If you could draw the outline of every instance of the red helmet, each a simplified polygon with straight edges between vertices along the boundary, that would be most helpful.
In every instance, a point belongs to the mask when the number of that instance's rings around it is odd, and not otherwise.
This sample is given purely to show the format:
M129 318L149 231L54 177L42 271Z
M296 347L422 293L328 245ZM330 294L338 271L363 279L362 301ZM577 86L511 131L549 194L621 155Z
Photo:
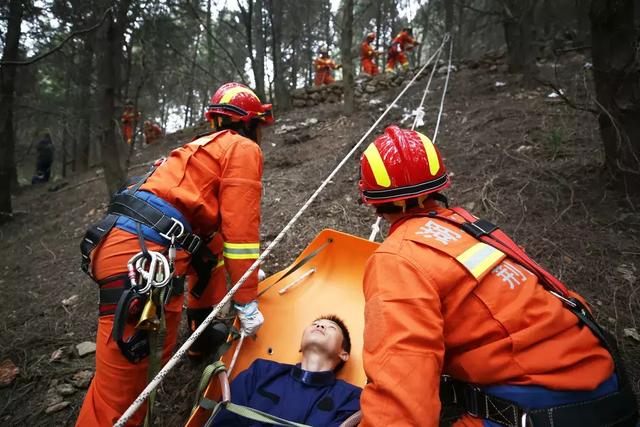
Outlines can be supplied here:
M376 38L376 33L372 32L371 32L366 35L366 40L369 42L371 42L375 40Z
M204 115L210 122L214 116L219 115L229 116L233 119L247 122L253 119L257 119L266 124L271 124L274 120L271 104L262 104L260 100L252 90L243 84L237 83L226 83L217 90L211 99L211 103Z
M403 130L396 126L389 126L382 135L367 147L361 158L361 178L359 186L363 202L370 204L377 204L398 201L428 194L448 187L450 183L439 151L429 138L419 132L410 130Z

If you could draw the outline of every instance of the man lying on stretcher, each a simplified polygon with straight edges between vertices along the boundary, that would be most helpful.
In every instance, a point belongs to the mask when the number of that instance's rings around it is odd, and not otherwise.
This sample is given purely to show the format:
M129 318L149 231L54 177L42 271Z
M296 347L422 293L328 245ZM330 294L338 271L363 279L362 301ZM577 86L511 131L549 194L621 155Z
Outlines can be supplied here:
M359 401L361 389L336 378L336 374L349 358L351 344L348 330L343 321L334 315L320 317L304 329L301 342L302 362L295 365L283 364L262 359L255 360L249 368L239 374L231 384L231 401L236 404L250 407L290 421L316 426L338 426L351 415L360 409ZM262 424L223 410L214 420L213 426L257 426Z

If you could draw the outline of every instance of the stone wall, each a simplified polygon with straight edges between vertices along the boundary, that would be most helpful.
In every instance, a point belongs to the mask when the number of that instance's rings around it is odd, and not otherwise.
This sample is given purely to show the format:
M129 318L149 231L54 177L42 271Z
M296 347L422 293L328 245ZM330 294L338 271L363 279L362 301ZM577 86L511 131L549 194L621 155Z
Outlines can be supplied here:
M406 72L394 73L382 73L373 77L362 74L357 76L355 80L355 87L354 92L357 101L367 102L376 93L393 87L397 87L402 85L413 77L418 68ZM343 85L342 81L338 81L329 85L317 86L297 89L291 92L293 106L297 108L308 107L324 103L334 103L342 101L343 93ZM430 66L419 76L418 80L428 78L431 68ZM446 73L447 69L446 65L440 65L437 71L440 74Z

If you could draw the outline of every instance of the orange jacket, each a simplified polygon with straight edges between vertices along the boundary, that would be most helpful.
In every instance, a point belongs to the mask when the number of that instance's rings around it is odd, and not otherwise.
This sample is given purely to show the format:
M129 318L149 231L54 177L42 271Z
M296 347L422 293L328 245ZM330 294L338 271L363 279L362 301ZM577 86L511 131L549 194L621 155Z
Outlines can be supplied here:
M149 125L145 124L144 127L144 132L145 138L155 138L159 137L163 134L163 130L162 127L155 123L153 123Z
M395 51L393 46L399 46L400 51L404 51L412 47L417 44L415 40L410 36L408 32L402 30L392 41L391 47L390 49Z
M368 41L363 41L360 48L360 56L361 60L368 59L373 59L378 56L378 54Z
M364 417L361 426L402 425L437 426L440 411L439 378L443 372L460 380L482 385L498 384L537 385L560 390L592 390L612 374L613 368L611 357L588 328L578 325L578 320L559 300L540 285L536 276L515 262L504 258L504 254L480 242L453 225L433 218L405 216L392 225L389 236L367 263L364 280L365 308L364 367L369 380L360 399ZM435 210L441 215L450 216L454 213L434 204L427 205L423 213Z
M136 113L133 108L134 107L125 107L121 116L121 122L124 123L132 123L136 118L140 118L140 113Z
M232 131L223 131L202 136L172 152L168 158L142 186L141 190L152 192L171 204L183 214L196 234L208 237L219 231L224 241L223 254L226 269L234 285L259 255L259 237L262 165L262 152L256 143ZM257 269L233 297L238 303L245 303L257 298Z
M326 58L322 57L317 57L314 62L316 70L317 71L327 71L338 68L339 67L331 58L327 57Z

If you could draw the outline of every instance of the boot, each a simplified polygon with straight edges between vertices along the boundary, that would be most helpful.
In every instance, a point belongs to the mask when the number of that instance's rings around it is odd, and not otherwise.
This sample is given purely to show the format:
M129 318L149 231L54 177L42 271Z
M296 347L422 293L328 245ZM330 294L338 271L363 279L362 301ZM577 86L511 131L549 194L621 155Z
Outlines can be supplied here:
M224 323L215 319L196 340L189 349L187 355L193 361L197 362L214 353L218 350L220 346L226 342L229 332L229 327ZM187 308L188 329L192 334L213 310L213 306L206 308L196 308L198 309Z

